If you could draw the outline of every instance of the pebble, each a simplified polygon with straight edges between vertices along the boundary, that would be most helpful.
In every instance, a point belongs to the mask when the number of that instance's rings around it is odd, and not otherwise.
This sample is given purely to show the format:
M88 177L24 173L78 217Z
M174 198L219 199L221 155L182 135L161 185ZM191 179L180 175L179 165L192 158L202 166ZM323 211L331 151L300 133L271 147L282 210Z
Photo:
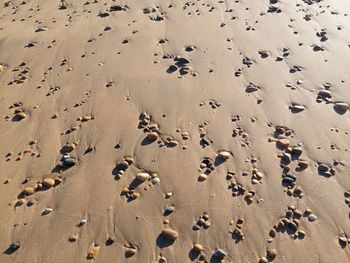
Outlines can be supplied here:
M76 242L74 241L78 240L78 236L74 234L73 234L69 236L68 239L70 242Z
M197 243L196 242L193 246L193 250L194 250L199 253L204 250L203 246L201 244Z
M151 182L154 186L155 185L159 183L160 183L160 179L157 177L156 177L152 179Z
M143 182L148 180L150 177L150 175L149 174L144 172L141 172L136 174L136 179L137 179Z
M277 255L277 253L276 249L267 249L266 254L267 254L267 258L271 261L275 259Z
M154 141L158 140L159 136L156 132L148 132L147 135L147 139L153 142Z
M179 235L177 231L173 229L169 228L167 228L163 230L161 234L165 237L170 240L175 240L177 239Z
M42 213L42 215L46 215L50 214L53 210L52 208L45 208Z
M221 151L218 153L218 157L224 160L226 160L230 158L231 157L231 153L227 151Z
M198 180L201 181L205 181L207 179L207 175L202 173L202 174L199 175Z
M169 215L175 211L175 207L171 206L169 207L168 207L164 210L164 214L167 215Z
M349 109L349 105L346 103L342 102L339 102L335 103L333 107L334 107L334 110L339 112L340 113L344 113Z
M284 138L280 139L277 141L278 145L285 148L289 146L290 145L290 141L288 139Z
M80 227L87 223L87 219L81 219L79 222L78 226Z
M75 161L77 160L71 157L66 157L68 158L64 158L62 162L63 165L69 167L71 167L75 165L77 161Z
M129 165L129 163L125 160L121 161L117 166L117 168L120 170L124 170L124 171L128 169Z
M34 187L30 187L32 186L24 188L23 193L26 195L31 195L35 193L35 191Z
M293 104L295 105L291 105L290 108L292 111L296 112L300 112L304 110L305 110L305 106L297 104Z
M96 259L96 258L100 251L100 247L99 245L95 245L89 250L87 258L88 257L90 259Z
M259 261L259 263L268 263L268 261L266 257L261 257Z
M136 254L137 253L137 249L135 248L127 248L125 252L126 255L128 256L132 256Z
M311 214L308 216L308 220L311 222L313 222L317 220L317 216L315 214Z
M223 259L225 258L227 254L226 253L225 251L221 249L218 249L213 253L214 257L215 257L222 260Z
M55 180L51 178L45 178L45 180L44 178L42 182L43 184L43 185L49 188L55 185Z

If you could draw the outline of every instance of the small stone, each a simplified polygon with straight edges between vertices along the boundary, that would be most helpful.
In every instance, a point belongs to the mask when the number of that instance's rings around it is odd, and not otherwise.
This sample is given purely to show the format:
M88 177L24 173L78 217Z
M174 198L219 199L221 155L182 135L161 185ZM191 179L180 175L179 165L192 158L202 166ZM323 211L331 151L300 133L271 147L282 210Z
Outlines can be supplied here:
M52 208L45 208L43 212L42 211L42 215L46 215L50 214L53 210Z
M118 171L119 170L123 170L124 171L128 169L129 165L129 163L125 160L121 161L117 166Z
M297 104L292 105L290 107L291 111L297 113L297 112L301 112L301 111L305 110L305 106Z
M299 239L303 239L304 238L306 234L305 231L301 230L298 230L297 233L297 235Z
M22 190L23 194L27 195L31 195L35 193L35 191L34 187L29 186L29 187L24 188L23 192Z
M202 174L199 175L198 180L199 181L205 181L207 179L207 175L202 173Z
M339 242L342 246L346 246L348 242L348 240L346 236L343 235L339 237Z
M86 224L87 223L87 219L81 219L79 222L78 226L80 227Z
M276 237L277 232L276 231L273 227L269 232L269 236L273 238Z
M78 240L78 236L74 234L73 234L69 236L68 239L70 242L76 242L74 241Z
M226 253L225 251L221 249L217 249L213 254L213 256L217 258L222 260L223 259L225 258L227 254Z
M317 220L317 216L315 214L311 214L308 216L308 220L311 222L313 222Z
M167 207L164 211L164 215L169 215L175 211L175 207L171 206L169 207Z
M96 258L100 251L100 246L98 245L94 245L89 251L87 257L90 259L96 259Z
M280 139L277 141L277 142L279 146L285 148L289 146L290 145L290 141L288 139L284 138Z
M201 244L195 243L193 246L193 250L194 250L199 253L204 250L203 246Z
M73 143L69 143L69 144L63 146L61 150L61 151L65 152L69 152L73 151L76 147L77 146Z
M218 157L224 160L226 160L230 158L231 157L231 153L227 151L221 151L218 153Z
M271 261L275 259L277 255L277 253L276 249L267 249L266 253L267 255L267 259L269 259Z
M268 263L268 261L266 257L261 257L259 261L259 263Z
M165 237L170 240L175 240L177 239L179 235L178 232L170 228L167 228L163 230L161 234Z
M349 109L349 105L346 103L342 102L338 102L336 103L335 103L333 107L335 111L336 111L342 114L344 113Z
M136 254L137 253L137 249L135 248L130 248L132 247L128 248L127 248L125 252L126 255L130 257Z
M147 139L153 142L154 141L158 140L159 136L156 132L149 132L147 135Z
M21 112L16 113L16 115L15 115L18 120L21 120L27 117L28 116L25 112L21 111Z
M136 179L137 179L143 182L148 180L150 177L150 175L149 174L144 172L141 172L136 174Z
M77 161L75 160L77 159L70 157L66 157L68 158L64 158L62 162L63 165L69 167L71 167L75 165Z
M152 179L151 182L154 186L155 185L159 183L160 183L160 178L156 177Z
M44 185L49 188L55 185L55 180L51 178L46 178L42 180L43 185Z

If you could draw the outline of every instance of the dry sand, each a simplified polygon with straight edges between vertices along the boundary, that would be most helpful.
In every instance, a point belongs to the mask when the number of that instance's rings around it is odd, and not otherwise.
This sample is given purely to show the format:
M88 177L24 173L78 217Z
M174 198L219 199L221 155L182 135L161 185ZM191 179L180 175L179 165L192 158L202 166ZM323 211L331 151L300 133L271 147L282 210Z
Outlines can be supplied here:
M14 262L38 263L63 262L259 262L350 262L350 181L349 177L350 117L348 106L350 102L350 2L343 0L322 0L150 1L77 1L11 0L0 2L0 84L1 140L0 233L1 263Z

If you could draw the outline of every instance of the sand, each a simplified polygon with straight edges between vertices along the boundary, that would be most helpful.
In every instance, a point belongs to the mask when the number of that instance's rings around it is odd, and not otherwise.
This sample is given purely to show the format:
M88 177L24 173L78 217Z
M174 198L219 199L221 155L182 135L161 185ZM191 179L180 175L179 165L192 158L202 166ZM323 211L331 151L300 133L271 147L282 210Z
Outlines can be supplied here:
M0 262L48 263L53 262L316 262L349 262L350 258L350 170L349 166L350 128L350 68L350 2L341 0L191 1L76 1L13 0L0 2L0 107L1 119L0 164L1 174L0 197Z

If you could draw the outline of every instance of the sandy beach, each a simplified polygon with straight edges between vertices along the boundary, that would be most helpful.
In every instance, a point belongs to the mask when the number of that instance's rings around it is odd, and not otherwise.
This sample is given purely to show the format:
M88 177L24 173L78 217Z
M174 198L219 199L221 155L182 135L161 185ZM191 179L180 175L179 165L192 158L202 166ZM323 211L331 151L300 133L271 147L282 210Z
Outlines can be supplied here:
M195 1L43 0L0 0L0 177L0 263L119 262L182 263L186 262L279 263L345 263L350 262L350 97L350 2L343 0L270 0Z

